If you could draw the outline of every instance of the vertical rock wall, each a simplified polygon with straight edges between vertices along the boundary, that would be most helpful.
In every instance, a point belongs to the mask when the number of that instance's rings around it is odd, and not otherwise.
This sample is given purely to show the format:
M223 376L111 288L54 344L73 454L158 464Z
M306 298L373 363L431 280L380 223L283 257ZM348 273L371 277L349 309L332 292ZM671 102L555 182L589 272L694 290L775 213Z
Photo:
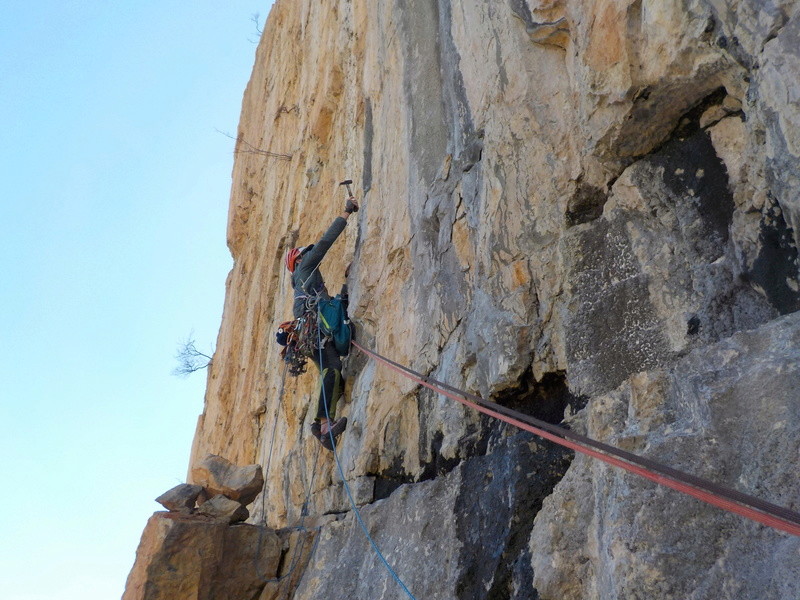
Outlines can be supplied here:
M274 330L291 315L291 289L281 258L291 246L313 243L343 206L339 180L354 179L363 205L321 266L330 290L338 290L350 261L351 312L361 342L402 363L484 397L555 422L581 409L572 426L797 510L797 311L800 306L796 232L800 226L800 42L800 3L788 0L385 0L277 0L266 24L242 107L227 236L233 259L219 339L192 453L193 464L209 453L265 466L266 490L250 509L255 521L276 528L297 524L307 497L311 516L331 514L298 584L268 597L311 598L328 582L327 597L404 597L355 526L340 474L309 433L316 376L284 379ZM354 491L371 533L418 598L796 598L800 569L799 542L583 460L575 459L528 436L508 431L353 354L346 365L347 395L339 410L351 420L339 449L344 478Z

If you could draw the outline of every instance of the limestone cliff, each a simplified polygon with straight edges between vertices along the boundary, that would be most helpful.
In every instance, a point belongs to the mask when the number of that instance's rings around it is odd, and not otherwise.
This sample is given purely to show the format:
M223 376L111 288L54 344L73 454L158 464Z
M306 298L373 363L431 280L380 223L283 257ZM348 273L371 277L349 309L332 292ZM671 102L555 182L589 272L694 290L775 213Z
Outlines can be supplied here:
M274 332L291 314L291 287L281 259L290 247L314 242L344 205L339 180L354 178L362 206L321 267L331 290L337 290L349 263L350 311L361 342L398 362L483 397L558 424L566 415L571 428L795 510L800 509L800 311L796 231L800 231L800 1L777 0L277 0L266 24L241 112L227 236L235 262L228 279L224 315L192 453L193 464L210 454L265 467L265 492L250 506L251 522L277 530L298 524L305 498L317 540L289 578L260 585L250 598L405 598L358 528L336 465L309 433L317 374L285 379ZM800 598L800 538L773 531L487 420L353 353L346 367L347 393L338 413L351 421L338 449L343 469L371 535L417 599ZM298 542L287 534L280 572L286 572Z

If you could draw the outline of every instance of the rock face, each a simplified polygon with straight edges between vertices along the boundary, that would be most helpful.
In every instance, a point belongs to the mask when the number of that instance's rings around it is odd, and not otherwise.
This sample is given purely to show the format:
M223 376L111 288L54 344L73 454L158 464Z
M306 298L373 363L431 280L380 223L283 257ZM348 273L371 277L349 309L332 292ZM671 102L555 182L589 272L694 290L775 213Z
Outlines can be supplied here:
M155 513L146 525L137 554L137 560L129 576L123 600L212 600L226 598L255 598L264 588L267 580L276 576L282 554L283 541L273 532L262 527L244 524L231 527L223 521L174 513Z
M579 456L537 517L530 543L533 551L534 585L543 598L594 599L642 597L695 599L800 598L800 540L703 504L639 478ZM758 329L736 335L714 345L693 351L668 370L637 374L612 393L594 399L580 418L580 425L592 437L652 457L663 463L691 466L692 473L731 487L749 489L768 500L796 508L800 493L800 481L784 466L795 463L800 453L800 391L800 312Z
M385 557L419 598L797 598L800 570L797 540L578 457L560 481L570 457L542 442L533 443L355 353L346 361L346 394L338 409L350 422L338 449L341 471L310 434L317 374L285 379L274 332L291 314L291 284L281 261L288 248L315 242L344 204L338 181L352 177L363 205L320 267L330 290L338 289L349 263L350 314L360 342L429 376L557 424L567 412L575 428L797 511L797 318L800 300L796 230L800 227L800 3L795 0L395 0L277 0L266 24L242 107L228 223L228 242L233 258L220 334L192 452L190 474L208 453L264 466L265 489L251 506L252 522L279 529L319 515L339 514L321 527L307 566L268 598L311 598L331 579L338 584L326 597L404 597L356 526L345 482Z
M531 434L523 433L503 439L490 454L465 461L450 473L422 483L403 486L390 496L362 509L361 515L377 546L385 551L396 572L416 597L434 599L499 597L521 600L531 597L530 553L527 544L535 515L570 462L567 451L537 442ZM379 560L355 560L354 557L369 557L373 550L350 512L345 518L325 527L307 569L310 576L304 577L291 597L297 599L319 598L335 589L338 598L407 598Z

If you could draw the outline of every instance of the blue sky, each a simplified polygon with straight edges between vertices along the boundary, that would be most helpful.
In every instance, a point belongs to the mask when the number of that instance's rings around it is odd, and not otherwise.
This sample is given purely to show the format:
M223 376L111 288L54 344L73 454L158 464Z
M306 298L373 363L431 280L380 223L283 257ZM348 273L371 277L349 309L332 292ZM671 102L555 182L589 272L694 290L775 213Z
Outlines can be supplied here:
M12 2L4 4L0 35L0 190L3 286L0 295L0 475L6 487L0 497L0 586L3 600L104 600L121 597L145 520L159 507L152 499L185 479L194 427L203 405L205 372L181 380L171 375L177 345L193 331L199 348L210 350L215 343L231 260L225 241L233 142L215 130L236 133L243 92L255 57L257 32L251 17L259 12L262 27L272 2L243 0L180 2L169 0Z

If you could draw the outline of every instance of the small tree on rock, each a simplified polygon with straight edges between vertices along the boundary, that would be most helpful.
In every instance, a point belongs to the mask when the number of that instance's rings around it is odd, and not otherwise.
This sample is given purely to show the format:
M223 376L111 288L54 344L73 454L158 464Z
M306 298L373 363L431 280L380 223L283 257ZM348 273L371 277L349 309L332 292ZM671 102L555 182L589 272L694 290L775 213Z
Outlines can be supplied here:
M191 332L186 341L180 344L175 357L178 362L178 366L173 370L172 374L181 377L187 377L192 373L207 368L212 362L213 357L198 350L192 333Z

